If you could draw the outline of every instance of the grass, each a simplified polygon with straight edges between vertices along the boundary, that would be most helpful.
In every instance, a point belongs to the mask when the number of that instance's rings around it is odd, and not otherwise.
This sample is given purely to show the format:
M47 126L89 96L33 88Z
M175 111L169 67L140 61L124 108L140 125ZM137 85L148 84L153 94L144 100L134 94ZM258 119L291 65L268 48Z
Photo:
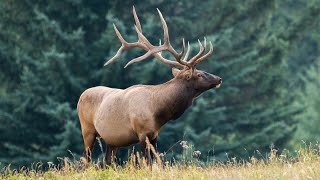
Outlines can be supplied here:
M320 179L320 146L309 146L296 151L296 157L290 157L286 154L277 154L275 150L272 149L267 159L259 160L254 157L247 161L242 161L238 162L234 159L226 163L217 163L206 166L201 166L196 163L177 163L173 165L164 164L154 163L151 168L145 165L145 161L133 156L125 166L121 167L114 165L107 168L102 168L99 163L93 163L86 165L81 161L72 162L65 158L62 167L52 166L46 171L31 169L12 170L8 167L3 170L1 174L0 179L73 179L146 179L230 179L264 179ZM134 166L136 158L142 166L140 167Z

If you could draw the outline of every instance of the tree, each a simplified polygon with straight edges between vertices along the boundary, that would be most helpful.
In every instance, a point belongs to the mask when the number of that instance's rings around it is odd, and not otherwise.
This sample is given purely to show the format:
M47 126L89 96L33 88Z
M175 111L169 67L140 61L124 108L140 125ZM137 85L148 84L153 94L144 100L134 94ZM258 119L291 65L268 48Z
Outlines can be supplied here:
M320 71L319 61L316 61L319 63L312 67L308 70L305 75L301 75L301 80L305 85L302 91L300 92L298 97L299 103L304 105L304 111L300 114L301 118L300 119L298 128L294 138L290 143L296 148L302 145L302 141L308 144L311 143L316 146L319 142L320 138L318 131L318 128L320 124L320 114L319 110L320 104L320 99L318 96L318 90L320 87L320 83L319 75Z
M98 1L92 1L88 4L77 1L70 1L66 3L37 1L7 1L1 3L1 22L0 26L4 29L1 33L1 51L2 63L1 69L4 74L0 79L7 83L2 88L4 99L0 113L1 129L1 148L0 161L5 164L20 165L29 165L35 161L56 161L58 156L68 156L68 149L79 154L83 149L76 111L77 100L80 94L87 85L92 83L92 72L97 64L93 61L96 57L91 52L92 47L85 44L92 44L99 39L99 34L105 27L92 23L98 19L101 23L106 10L106 3L102 3L101 9L97 9ZM60 10L65 8L70 10L60 13ZM86 24L82 26L83 20L89 20Z

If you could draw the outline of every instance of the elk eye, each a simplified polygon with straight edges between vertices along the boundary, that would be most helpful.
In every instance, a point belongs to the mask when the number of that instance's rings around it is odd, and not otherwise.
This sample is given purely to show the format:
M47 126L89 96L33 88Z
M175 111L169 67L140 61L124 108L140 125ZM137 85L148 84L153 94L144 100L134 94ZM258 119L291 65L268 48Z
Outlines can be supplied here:
M203 77L202 76L200 73L196 75L199 77Z

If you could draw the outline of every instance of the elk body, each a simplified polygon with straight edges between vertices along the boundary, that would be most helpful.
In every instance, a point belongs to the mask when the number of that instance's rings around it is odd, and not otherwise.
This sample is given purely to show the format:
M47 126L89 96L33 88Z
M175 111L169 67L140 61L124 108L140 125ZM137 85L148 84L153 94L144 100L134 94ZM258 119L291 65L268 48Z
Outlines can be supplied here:
M172 71L174 78L164 84L156 85L138 85L132 86L126 89L118 89L100 86L91 88L84 91L80 97L77 108L81 126L85 149L85 157L90 161L91 153L96 137L101 137L107 145L105 159L106 164L110 164L114 159L116 154L117 148L132 145L130 144L140 143L143 155L150 162L150 155L147 151L146 139L148 138L151 144L155 145L160 128L169 121L176 119L181 116L184 112L192 103L195 98L205 91L219 86L222 81L220 77L196 69L195 66L201 62L212 54L213 50L211 42L209 51L205 54L206 46L206 39L203 46L199 40L200 50L193 58L188 59L190 49L189 42L187 51L184 55L185 45L183 40L182 53L177 53L173 48L170 43L167 25L160 11L158 11L164 30L164 43L157 46L152 45L142 33L142 29L134 8L133 13L136 24L136 29L139 40L133 43L129 43L125 41L115 26L114 27L116 33L122 44L115 56L108 61L105 65L109 64L115 60L125 50L137 47L147 51L147 53L130 61L126 66L136 62L142 61L152 55L163 63L180 69L173 68ZM161 52L166 50L175 57L176 61L172 61L162 57Z

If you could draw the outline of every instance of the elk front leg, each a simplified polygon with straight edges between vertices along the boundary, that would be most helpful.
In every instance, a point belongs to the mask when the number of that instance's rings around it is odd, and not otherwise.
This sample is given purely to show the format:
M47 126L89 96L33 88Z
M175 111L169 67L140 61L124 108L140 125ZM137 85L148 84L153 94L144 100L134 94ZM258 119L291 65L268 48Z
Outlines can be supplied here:
M94 144L97 136L97 132L96 134L95 130L90 130L85 129L84 131L83 129L82 135L83 133L84 147L84 156L87 162L87 163L91 162L92 157L91 159Z
M151 140L150 139L150 143L154 148L157 153L157 146L156 141L157 143L157 136L155 139ZM153 161L154 157L154 153L152 153L150 154L151 158L151 161Z
M116 155L117 151L117 147L116 147L106 144L106 148L105 159L105 165L108 166L115 162Z
M146 141L148 137L148 139L151 145L155 147L156 142L156 138L152 140L149 140L153 137L150 135L145 135L140 138L140 143L141 149L143 156L147 162L147 165L151 165L152 161L153 155L150 151L151 151L150 146L149 148Z

